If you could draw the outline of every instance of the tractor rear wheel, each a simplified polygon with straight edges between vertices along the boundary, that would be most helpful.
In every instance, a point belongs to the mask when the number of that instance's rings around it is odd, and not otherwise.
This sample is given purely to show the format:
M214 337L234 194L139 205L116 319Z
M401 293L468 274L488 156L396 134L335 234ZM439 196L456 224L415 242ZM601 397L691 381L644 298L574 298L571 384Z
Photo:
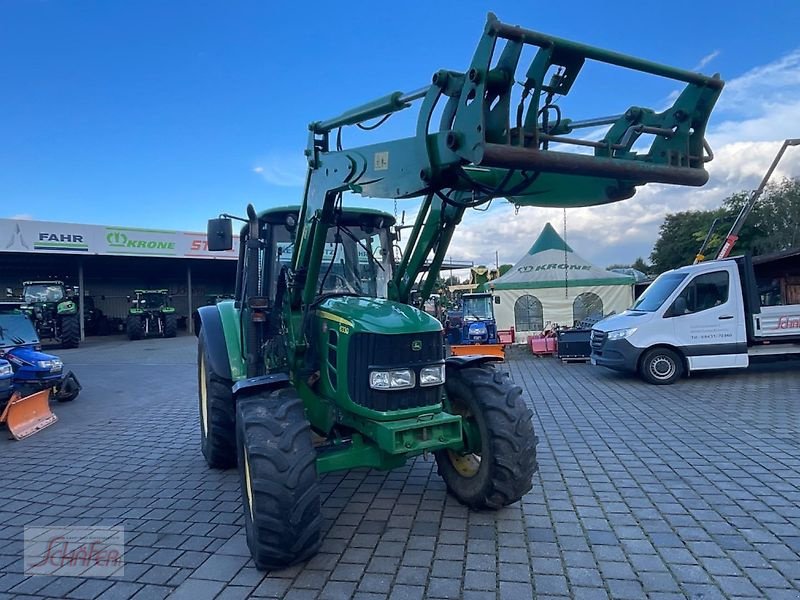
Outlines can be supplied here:
M135 315L129 315L126 322L126 329L129 340L139 340L143 337L144 333L142 321L140 317Z
M536 455L536 439L532 422L532 412L525 404L521 396L521 388L511 383L509 374L495 369L492 364L460 369L448 369L446 379L447 407L450 412L461 415L464 422L465 451L444 450L435 452L438 469L450 492L462 503L474 509L498 509L518 501L531 489L533 475L537 468Z
M164 327L163 332L165 338L172 338L176 337L177 331L177 318L175 314L170 313L168 314L164 314Z
M266 392L258 393L238 399L236 420L238 456L247 543L257 568L264 570L281 569L310 558L320 548L322 521L320 491L316 469L316 453L312 444L310 424L305 417L303 404L294 388L283 388L270 393Z
M80 342L80 322L77 314L73 315L65 315L61 317L60 333L61 335L61 346L64 348L77 348Z
M198 381L201 442L201 449L208 465L213 468L226 469L237 465L236 436L236 414L231 381L215 373L210 363L205 335L201 332L198 341Z

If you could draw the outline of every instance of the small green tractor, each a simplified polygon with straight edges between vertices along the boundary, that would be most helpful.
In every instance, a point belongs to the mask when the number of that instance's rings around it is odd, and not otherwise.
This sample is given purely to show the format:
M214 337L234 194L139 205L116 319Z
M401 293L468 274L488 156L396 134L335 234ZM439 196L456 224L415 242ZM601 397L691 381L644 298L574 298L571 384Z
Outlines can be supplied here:
M49 340L58 343L64 348L75 348L79 346L81 339L80 323L77 304L68 295L68 291L63 282L53 280L51 281L27 281L23 283L23 298L24 304L21 309L28 314L34 324L39 338L43 341Z
M177 335L177 317L175 313L175 308L171 306L171 297L168 290L164 289L150 290L139 289L134 291L133 297L128 296L130 306L126 323L126 332L130 340L139 340L146 337L161 337L172 338Z
M632 198L637 187L650 182L699 186L708 180L705 163L712 158L704 137L706 122L724 84L721 80L506 25L490 15L470 65L465 71L438 70L428 87L409 93L397 92L310 126L306 156L309 166L301 205L258 212L248 205L246 218L224 215L209 221L208 244L211 251L231 250L233 237L232 218L242 220L234 299L199 308L198 375L201 449L211 468L239 467L247 542L257 567L274 570L309 558L320 548L322 530L320 475L334 471L359 468L392 469L430 452L451 495L471 509L499 509L520 500L531 488L538 461L531 409L494 355L446 356L442 323L411 304L411 292L417 288L423 303L434 289L452 234L469 208L485 208L494 198L506 198L518 206L590 206ZM662 112L632 105L618 115L576 121L566 118L564 97L588 59L680 81L685 87ZM408 137L347 148L342 134L350 125L373 131L385 118L418 104L417 130ZM392 215L374 209L344 207L345 194L392 199L423 198L401 256L395 256L400 234ZM531 64L517 72L524 47L538 47ZM607 127L603 138L580 136L581 129Z

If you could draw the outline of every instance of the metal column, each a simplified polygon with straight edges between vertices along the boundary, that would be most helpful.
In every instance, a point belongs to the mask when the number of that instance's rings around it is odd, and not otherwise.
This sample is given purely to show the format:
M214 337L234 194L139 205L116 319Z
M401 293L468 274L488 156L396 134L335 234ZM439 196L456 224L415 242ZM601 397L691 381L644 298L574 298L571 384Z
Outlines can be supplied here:
M79 290L78 301L78 308L80 331L80 339L82 343L85 339L84 308L84 277L83 260L79 258L78 265L78 286Z
M187 294L188 316L187 327L190 334L194 333L193 307L192 300L192 284L191 263L187 265Z

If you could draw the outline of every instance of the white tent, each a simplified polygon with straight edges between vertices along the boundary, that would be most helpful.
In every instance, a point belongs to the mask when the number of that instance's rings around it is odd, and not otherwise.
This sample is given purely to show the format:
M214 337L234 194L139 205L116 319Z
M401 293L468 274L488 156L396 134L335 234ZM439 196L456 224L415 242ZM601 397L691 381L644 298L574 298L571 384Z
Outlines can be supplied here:
M495 315L499 330L515 327L518 342L524 342L532 333L541 331L551 324L570 326L587 317L600 316L623 311L632 304L634 278L628 275L612 272L593 265L575 253L548 222L528 252L504 275L484 285L484 289L493 290L495 297Z

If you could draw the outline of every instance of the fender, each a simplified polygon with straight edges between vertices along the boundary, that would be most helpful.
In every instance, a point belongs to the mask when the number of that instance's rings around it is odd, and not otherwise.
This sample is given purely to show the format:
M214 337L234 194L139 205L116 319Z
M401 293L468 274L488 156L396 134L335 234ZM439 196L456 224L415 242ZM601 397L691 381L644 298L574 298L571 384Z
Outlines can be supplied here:
M463 368L475 367L490 362L503 362L503 359L497 356L487 355L456 355L445 358L446 367L453 368L459 370Z
M255 391L263 391L270 392L274 390L286 387L290 385L290 380L287 373L275 373L241 380L236 383L232 389L234 397L244 392L249 393Z
M206 350L212 370L221 377L229 380L233 379L230 364L226 339L220 313L216 306L206 306L198 309L198 313L202 324L201 332L204 337Z

